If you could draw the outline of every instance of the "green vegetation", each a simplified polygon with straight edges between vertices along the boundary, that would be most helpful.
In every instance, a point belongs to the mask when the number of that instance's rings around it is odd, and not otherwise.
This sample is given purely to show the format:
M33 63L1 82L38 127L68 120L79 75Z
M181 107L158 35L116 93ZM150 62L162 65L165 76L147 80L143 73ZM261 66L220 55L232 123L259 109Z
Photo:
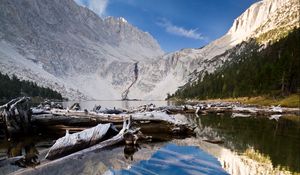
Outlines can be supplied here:
M245 104L255 104L263 106L269 106L273 105L275 106L279 105L283 107L300 107L300 95L298 94L294 94L283 97L277 98L276 98L268 96L264 96L248 97L227 98L221 99L210 99L206 101L215 101L234 102L239 102Z
M4 75L0 73L0 99L5 100L7 100L21 96L39 97L43 98L56 99L62 100L62 95L59 93L50 89L51 88L46 88L37 86L37 84L32 82L23 80L19 80L15 75L11 79L8 75Z
M260 163L271 164L272 164L272 163L269 156L262 154L258 151L253 149L254 148L248 148L248 150L247 148L243 154L245 156L249 157L251 159L256 161Z
M300 67L299 63L300 59L300 29L294 29L289 33L287 37L281 39L277 42L270 45L262 49L254 40L246 44L246 51L239 54L236 53L231 55L232 60L225 62L223 66L219 67L215 72L211 74L205 73L202 80L200 75L197 82L187 84L170 96L170 98L181 99L205 99L228 98L264 96L263 104L272 104L274 101L266 101L272 99L276 99L284 106L298 106L299 102L299 95L289 96L292 94L298 94L300 89L299 83L300 81Z
M265 43L263 42L268 41L272 43L277 42L281 39L287 37L289 33L290 29L288 28L280 27L282 28L276 28L269 31L268 32L261 35L255 40L259 43Z

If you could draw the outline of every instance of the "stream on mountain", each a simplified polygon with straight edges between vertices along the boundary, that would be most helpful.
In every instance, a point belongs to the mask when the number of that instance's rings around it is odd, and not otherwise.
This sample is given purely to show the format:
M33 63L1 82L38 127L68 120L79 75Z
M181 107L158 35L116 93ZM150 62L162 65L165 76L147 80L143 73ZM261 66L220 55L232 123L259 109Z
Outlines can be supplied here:
M39 159L42 159L48 149L60 135L39 135L32 137L24 137L16 140L7 141L0 137L0 174L6 174L18 172L25 174L140 174L232 174L282 174L300 173L300 116L289 116L281 117L278 121L270 119L266 117L250 117L232 118L230 114L220 115L216 114L200 115L191 114L186 116L189 121L197 125L195 137L174 139L148 143L141 143L137 148L129 148L123 145L118 145L94 152L83 155L80 159L75 159L68 162L62 162L37 169L31 168L23 169L15 165L9 164L4 164L5 157L22 155L26 152L39 151ZM125 108L136 107L140 105L152 103L158 106L172 105L172 102L162 101L86 101L80 103L83 109L91 110L96 105L100 105L104 108L109 107ZM205 139L218 139L224 141L224 143L214 144L203 141ZM67 106L74 102L66 102L62 105Z

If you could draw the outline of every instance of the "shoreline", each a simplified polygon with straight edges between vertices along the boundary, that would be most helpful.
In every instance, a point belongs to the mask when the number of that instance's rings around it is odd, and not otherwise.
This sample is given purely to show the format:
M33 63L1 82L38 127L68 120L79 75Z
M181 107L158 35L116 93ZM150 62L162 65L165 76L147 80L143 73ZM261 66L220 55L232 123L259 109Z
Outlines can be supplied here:
M179 99L173 98L175 99L170 99L168 100L184 104L188 104L207 103L214 103L218 102L231 103L233 104L238 103L245 105L255 105L259 107L264 107L279 106L287 108L300 108L300 94L293 94L282 98L277 98L277 99L267 96L244 97L228 98L204 99L206 100L192 99Z

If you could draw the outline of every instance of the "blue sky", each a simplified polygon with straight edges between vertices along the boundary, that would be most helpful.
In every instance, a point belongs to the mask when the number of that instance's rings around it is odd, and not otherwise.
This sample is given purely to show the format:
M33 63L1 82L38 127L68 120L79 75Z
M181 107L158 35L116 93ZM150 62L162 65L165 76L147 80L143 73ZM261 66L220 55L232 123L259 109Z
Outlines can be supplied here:
M225 34L228 31L232 24L234 19L246 10L249 6L258 0L74 0L79 4L89 8L103 18L107 16L124 17L128 22L142 30L148 32L157 40L164 51L169 52L179 50L183 48L198 48L203 46Z

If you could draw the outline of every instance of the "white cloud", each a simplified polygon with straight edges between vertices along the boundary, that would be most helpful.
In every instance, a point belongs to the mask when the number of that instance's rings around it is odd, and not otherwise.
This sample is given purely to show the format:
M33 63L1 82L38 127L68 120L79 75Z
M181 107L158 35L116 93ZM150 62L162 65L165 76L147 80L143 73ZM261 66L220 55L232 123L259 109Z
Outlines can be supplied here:
M204 39L204 38L201 33L197 32L197 29L186 29L182 27L174 25L169 21L165 19L161 19L157 24L163 27L164 27L167 32L175 35L182 36L188 38L200 40Z
M108 4L108 0L75 0L76 3L80 5L88 8L96 13L100 16L103 17L105 15L105 11Z

